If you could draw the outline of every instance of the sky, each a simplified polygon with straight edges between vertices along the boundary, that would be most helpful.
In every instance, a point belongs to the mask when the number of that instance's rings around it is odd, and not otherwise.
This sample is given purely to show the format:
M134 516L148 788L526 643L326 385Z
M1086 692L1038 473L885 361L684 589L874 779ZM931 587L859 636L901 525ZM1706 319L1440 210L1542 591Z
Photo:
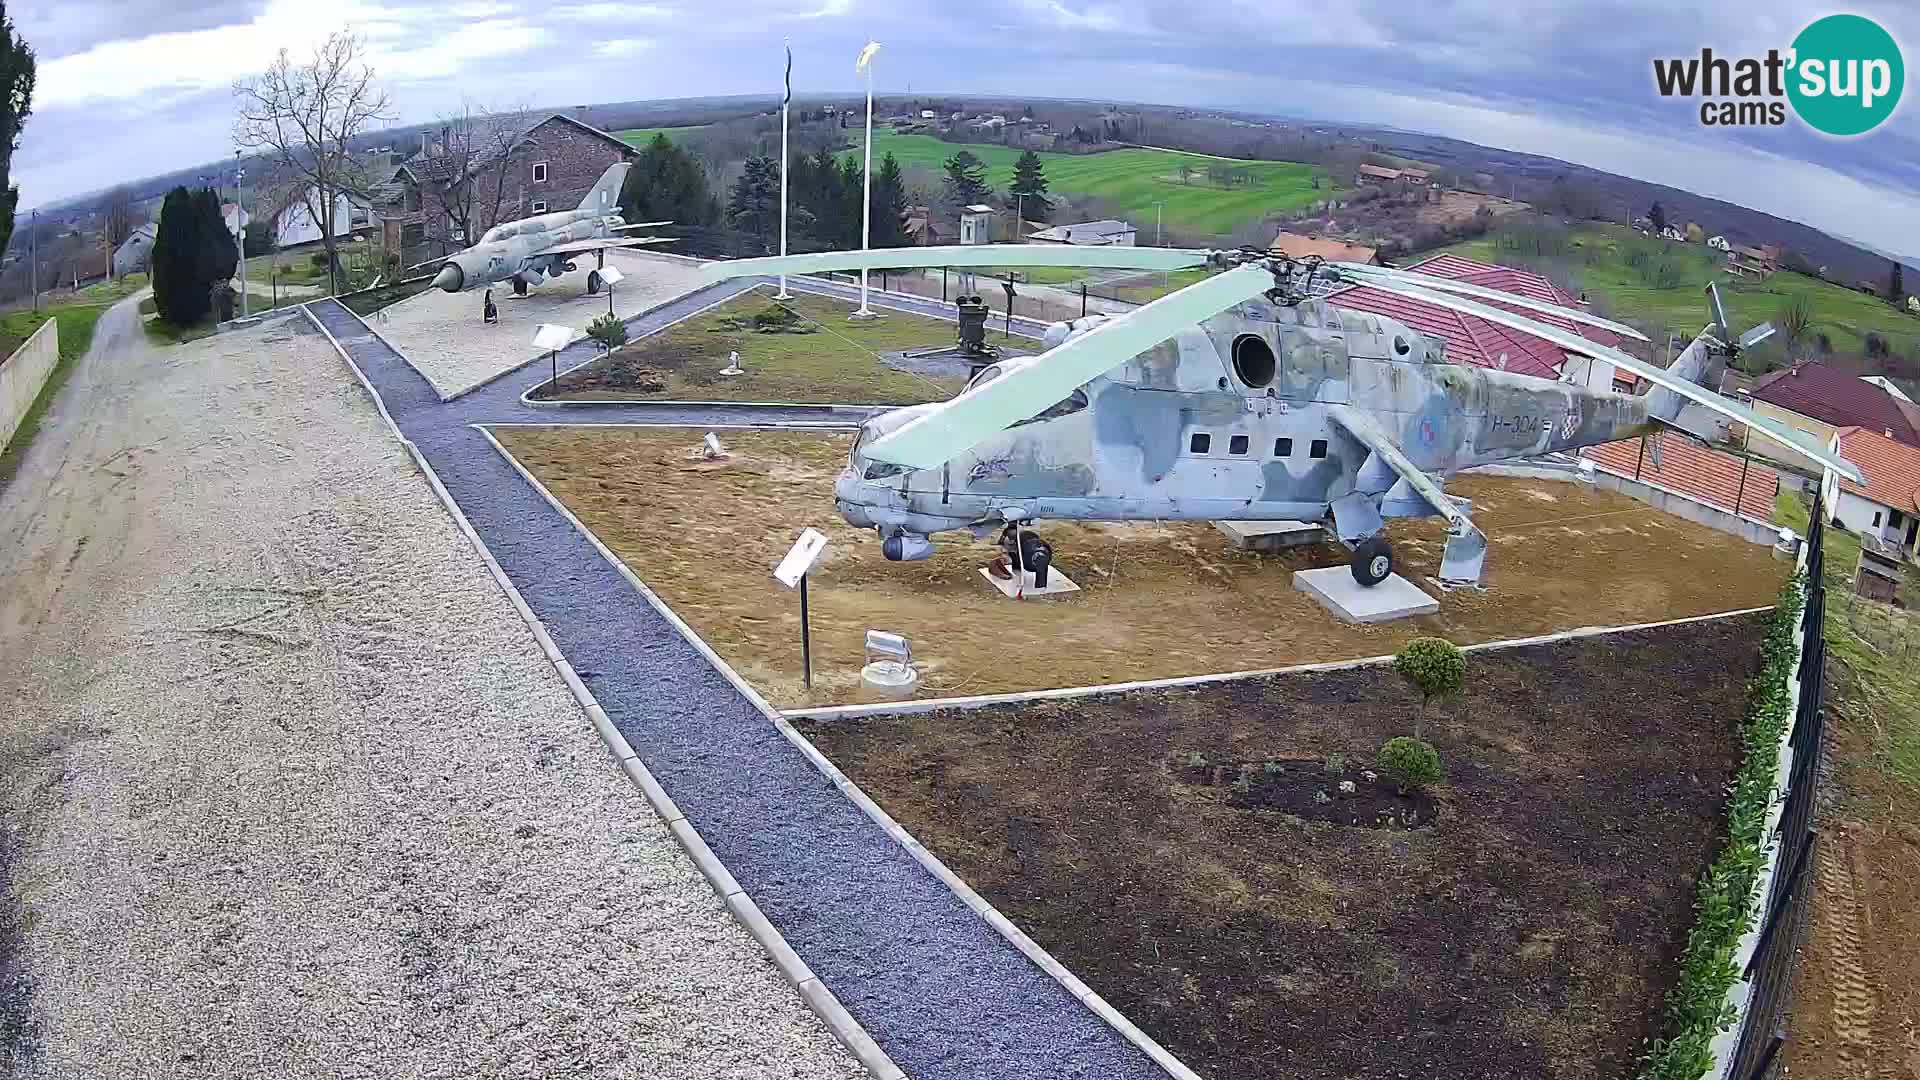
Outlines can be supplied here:
M1075 97L1236 108L1321 120L1393 126L1555 157L1743 204L1908 256L1920 256L1920 103L1916 89L1876 131L1853 139L1830 139L1799 124L1745 130L1702 127L1695 104L1657 96L1651 60L1692 55L1756 56L1787 45L1807 22L1836 10L1870 16L1892 33L1910 63L1920 59L1920 4L1863 0L1841 9L1783 0L1571 2L1567 0L1216 0L978 0L962 5L926 0L671 0L526 3L457 0L16 0L7 11L39 57L34 113L12 164L23 209L127 180L232 156L232 82L261 72L284 47L298 59L330 32L349 27L365 41L371 63L394 103L395 122L425 122L467 101L502 107L779 92L782 40L792 43L796 94L855 92L854 58L869 38L883 43L874 67L875 91Z

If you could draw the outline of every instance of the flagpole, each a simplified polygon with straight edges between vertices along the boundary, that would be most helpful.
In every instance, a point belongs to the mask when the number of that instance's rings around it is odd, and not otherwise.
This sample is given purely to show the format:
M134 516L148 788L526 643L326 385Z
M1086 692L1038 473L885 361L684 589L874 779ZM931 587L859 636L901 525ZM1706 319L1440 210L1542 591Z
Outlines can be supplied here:
M788 217L790 161L789 142L789 118L791 95L791 50L788 44L786 51L786 67L782 114L782 153L780 163L781 192L780 235L780 256L785 257L788 253ZM779 285L774 299L786 300L791 298L786 286L786 276L783 272L779 277Z
M871 161L873 90L872 56L879 50L879 43L870 41L861 54L858 67L865 71L867 82L867 103L865 129L863 184L862 251L870 250L871 200ZM860 305L850 318L867 319L878 317L868 305L868 269L862 268L860 272Z

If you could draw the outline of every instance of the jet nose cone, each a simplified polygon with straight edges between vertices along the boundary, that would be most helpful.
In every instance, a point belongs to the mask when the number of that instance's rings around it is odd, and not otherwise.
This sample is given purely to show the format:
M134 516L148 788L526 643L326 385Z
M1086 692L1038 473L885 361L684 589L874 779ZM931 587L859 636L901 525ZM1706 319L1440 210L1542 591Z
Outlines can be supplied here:
M448 262L437 274L432 283L433 287L449 292L456 292L460 290L464 282L464 274L460 267L455 263Z

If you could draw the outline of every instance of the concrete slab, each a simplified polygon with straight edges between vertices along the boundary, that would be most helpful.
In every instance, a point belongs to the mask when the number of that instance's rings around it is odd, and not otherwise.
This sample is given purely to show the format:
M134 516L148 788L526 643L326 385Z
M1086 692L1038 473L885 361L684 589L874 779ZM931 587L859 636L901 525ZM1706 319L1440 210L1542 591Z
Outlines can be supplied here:
M1312 596L1337 617L1349 623L1376 623L1438 612L1439 602L1408 580L1397 573L1372 588L1363 587L1354 578L1349 567L1342 566L1296 572L1292 575L1295 588Z
M1056 567L1050 567L1047 586L1043 589L1034 586L1034 574L1030 571L1023 572L1021 581L997 578L987 567L981 567L978 572L1005 596L1011 599L1025 599L1042 598L1080 591L1080 587Z
M1278 551L1297 546L1321 543L1327 539L1325 530L1317 524L1287 520L1268 521L1216 521L1212 523L1216 529L1226 535L1236 548L1255 551Z

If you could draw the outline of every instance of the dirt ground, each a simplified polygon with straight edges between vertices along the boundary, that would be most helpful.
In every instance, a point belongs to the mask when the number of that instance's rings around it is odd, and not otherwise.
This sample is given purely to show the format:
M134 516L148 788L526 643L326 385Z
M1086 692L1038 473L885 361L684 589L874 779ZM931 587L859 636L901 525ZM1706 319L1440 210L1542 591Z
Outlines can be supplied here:
M1423 224L1455 224L1470 220L1481 207L1487 207L1496 217L1528 210L1528 205L1495 196L1463 191L1442 192L1440 200L1422 205L1415 219Z
M1326 791L1367 766L1383 739L1407 731L1418 700L1388 667L1272 677L1190 689L862 721L796 721L817 745L935 854L1122 1012L1202 1074L1222 1080L1343 1077L1622 1078L1657 1024L1691 917L1693 883L1709 858L1764 617L1755 615L1473 655L1462 698L1430 710L1425 729L1447 768L1431 826L1350 827L1247 806L1237 787L1201 782L1192 762L1288 762L1322 771Z
M1484 592L1449 592L1435 615L1369 627L1340 623L1290 583L1292 569L1346 564L1344 548L1311 546L1279 557L1238 552L1212 525L1190 523L1046 524L1040 531L1055 548L1055 564L1083 589L1064 598L1012 602L977 573L998 550L963 533L945 535L931 560L886 563L874 533L847 527L834 513L830 486L846 459L851 436L786 433L721 433L731 457L711 464L693 457L699 434L685 429L497 428L502 443L752 684L784 708L858 701L864 634L869 627L901 633L911 640L925 696L980 694L1262 668L1390 653L1413 636L1442 635L1464 644L1587 626L1623 625L1769 605L1787 568L1768 552L1612 493L1568 483L1477 477L1459 480L1491 542ZM810 589L814 689L803 689L797 597L774 582L769 572L806 525L826 531L831 545L812 576ZM1445 533L1438 520L1396 522L1389 530L1405 574L1418 582L1437 571Z
M886 352L953 345L957 332L952 322L895 311L870 321L849 321L854 304L802 292L779 305L799 316L793 327L778 333L754 328L753 317L774 308L770 287L760 287L632 343L562 376L556 390L542 384L535 397L606 400L729 400L834 403L911 404L943 399L960 390L965 378L944 378L891 368L881 360ZM746 375L719 376L736 353Z

